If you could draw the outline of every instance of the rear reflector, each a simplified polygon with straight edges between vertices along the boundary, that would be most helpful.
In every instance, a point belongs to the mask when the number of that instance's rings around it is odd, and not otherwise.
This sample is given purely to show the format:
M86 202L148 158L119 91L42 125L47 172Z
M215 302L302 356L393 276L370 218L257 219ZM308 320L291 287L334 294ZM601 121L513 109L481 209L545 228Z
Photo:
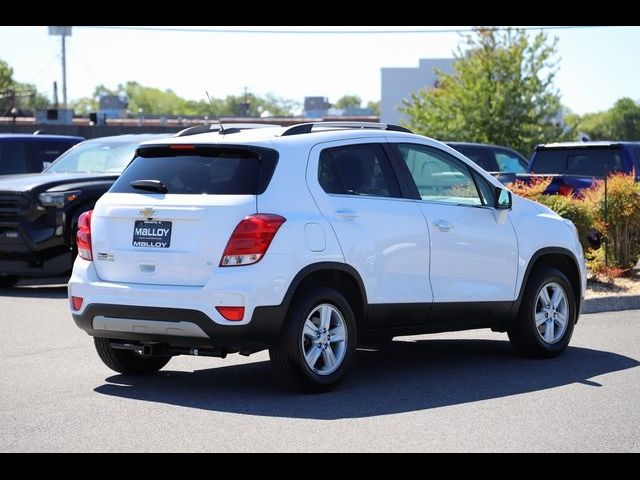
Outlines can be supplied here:
M92 250L91 227L92 210L81 214L78 221L78 229L76 237L76 243L78 251L78 255L82 258L86 260L92 261Z
M227 320L232 321L239 321L243 320L244 316L244 307L220 306L215 306L216 310Z
M79 311L82 306L83 302L83 298L81 297L72 296L71 299L72 306L74 311Z
M225 248L220 264L221 267L247 265L257 263L264 255L281 225L287 220L283 216L272 214L255 214L244 218L235 228Z

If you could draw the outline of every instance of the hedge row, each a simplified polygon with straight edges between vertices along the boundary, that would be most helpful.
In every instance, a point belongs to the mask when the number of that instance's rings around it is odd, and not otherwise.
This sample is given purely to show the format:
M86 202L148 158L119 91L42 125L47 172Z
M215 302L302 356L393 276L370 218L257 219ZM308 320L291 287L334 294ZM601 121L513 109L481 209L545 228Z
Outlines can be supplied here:
M575 224L591 271L597 275L618 276L631 271L640 258L640 183L635 182L635 174L613 173L607 178L605 206L605 181L597 180L591 188L582 191L580 196L543 195L543 193L551 181L550 177L541 177L529 183L518 181L510 186L511 191L515 194L535 201L545 205ZM607 256L605 260L605 241Z

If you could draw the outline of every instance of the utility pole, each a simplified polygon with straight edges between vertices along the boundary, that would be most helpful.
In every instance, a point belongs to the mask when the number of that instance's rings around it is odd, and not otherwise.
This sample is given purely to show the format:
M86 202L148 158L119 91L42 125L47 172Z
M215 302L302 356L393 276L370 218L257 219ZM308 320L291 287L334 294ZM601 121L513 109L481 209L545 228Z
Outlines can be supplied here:
M62 72L62 95L63 99L62 108L67 109L67 102L66 59L66 37L71 36L72 28L71 26L49 26L49 35L57 35L61 36L61 50Z
M66 35L64 31L62 32L61 39L62 44L61 47L62 56L61 54L62 68L62 88L63 104L63 108L67 108L67 92L66 69Z

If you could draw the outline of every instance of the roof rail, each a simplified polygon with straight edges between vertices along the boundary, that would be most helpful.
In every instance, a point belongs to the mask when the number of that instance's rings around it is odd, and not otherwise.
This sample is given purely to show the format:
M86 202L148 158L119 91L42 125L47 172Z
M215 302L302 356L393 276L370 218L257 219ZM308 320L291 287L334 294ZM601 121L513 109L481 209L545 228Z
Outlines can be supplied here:
M221 135L240 132L242 130L263 128L276 127L280 127L282 125L261 123L246 123L224 124L215 123L217 124L211 124L199 125L187 128L175 134L175 137L179 137L205 133L210 133L217 132Z
M311 133L316 128L354 129L372 129L394 131L409 133L414 133L406 128L398 125L382 123L366 122L346 122L336 121L334 122L320 122L304 123L292 126L283 132L280 136L287 136Z

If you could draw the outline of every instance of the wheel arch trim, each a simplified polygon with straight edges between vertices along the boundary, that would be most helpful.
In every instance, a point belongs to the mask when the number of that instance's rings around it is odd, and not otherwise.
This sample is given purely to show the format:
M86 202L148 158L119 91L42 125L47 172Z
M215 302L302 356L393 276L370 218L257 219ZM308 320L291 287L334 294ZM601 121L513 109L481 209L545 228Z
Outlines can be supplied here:
M519 290L518 296L513 304L511 313L512 318L516 315L520 308L520 305L530 276L537 261L541 258L547 255L563 255L571 260L578 273L578 277L580 277L580 265L575 255L571 250L561 247L546 247L538 250L532 255L528 262ZM581 283L578 281L576 296L576 322L580 312L580 300L584 292L581 291ZM572 288L576 288L573 284Z

